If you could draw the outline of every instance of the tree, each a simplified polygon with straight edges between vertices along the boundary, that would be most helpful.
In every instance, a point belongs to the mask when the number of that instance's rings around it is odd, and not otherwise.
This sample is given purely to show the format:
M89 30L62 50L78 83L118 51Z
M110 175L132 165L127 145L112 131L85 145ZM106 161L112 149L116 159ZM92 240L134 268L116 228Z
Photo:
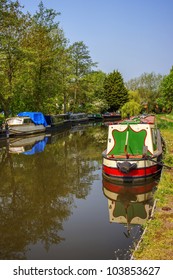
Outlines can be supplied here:
M141 107L140 97L138 91L129 91L128 94L129 97L129 101L122 106L121 111L121 116L124 118L131 116L133 116L137 115L141 112L142 106Z
M38 25L48 27L46 28L50 31L54 28L56 29L58 27L59 23L58 21L57 23L54 21L56 16L62 14L59 12L54 11L56 10L50 9L45 8L42 1L41 0L38 6L39 9L33 17L35 21Z
M113 71L112 73L108 74L106 78L105 79L104 84L105 98L108 104L110 112L111 111L116 111L120 109L128 100L128 92L124 84L123 79L121 75L118 71Z
M163 77L160 74L156 75L156 74L152 72L153 73L145 73L140 76L140 77L132 79L129 81L128 81L126 85L128 89L134 91L138 91L141 100L141 104L146 107L148 112L150 112L154 110L156 105L156 100L159 96L159 86L161 81Z
M170 112L172 110L173 104L173 65L170 71L169 75L165 76L162 81L160 85L160 95L158 99L157 100L158 106L159 104L161 108L162 106L163 111Z
M85 74L83 78L81 78L80 84L81 82L80 102L81 105L82 103L82 110L88 113L99 113L108 109L108 106L106 101L104 97L104 90L103 86L106 75L106 74L101 71L92 71L92 72L86 75Z
M133 101L132 100L138 103L139 104L141 104L141 99L138 91L134 91L130 90L128 91L129 101Z
M58 95L62 88L60 81L60 71L62 63L62 58L65 52L66 41L64 37L63 31L59 28L59 24L54 21L55 16L59 14L54 12L53 10L44 8L43 3L40 1L38 12L31 18L29 27L21 43L21 45L24 55L22 63L23 68L19 70L21 79L19 79L16 88L16 92L15 99L13 103L13 107L16 111L21 110L41 111L47 113L54 113L58 110L57 105L59 102L59 97Z
M69 108L70 98L71 80L73 76L72 71L72 59L68 48L60 48L59 53L59 54L57 57L57 72L56 70L57 76L57 82L59 86L58 89L57 98L58 96L58 108L65 113L67 112Z
M103 73L94 74L93 69L98 64L93 62L90 56L88 48L82 41L76 42L72 45L68 47L68 40L65 38L63 30L59 27L59 22L55 22L55 17L60 14L51 9L46 9L41 1L38 7L38 11L32 16L28 13L23 15L22 8L18 1L0 0L0 109L5 111L5 117L10 113L13 115L21 111L41 111L44 113L60 113L69 110L79 110L83 109L86 111L94 110L99 111L107 108L107 103L103 95L103 82L105 74Z
M21 7L18 1L13 2L7 0L3 0L0 4L0 66L0 101L6 116L8 116L10 108L10 104L14 94L14 89L17 76L16 74L19 67L20 62L23 55L22 51L20 47L20 43L23 37L24 31L27 25L27 16L24 15L21 10Z
M129 101L124 104L121 109L121 116L124 118L137 115L140 113L142 108L140 98L138 91L131 91L131 89L128 93Z
M79 102L81 89L82 85L81 80L83 76L91 72L93 67L97 67L95 66L98 64L93 62L89 53L88 47L81 41L77 42L76 42L69 47L72 59L72 66L73 70L72 71L73 75L72 82L72 88L71 86L73 93L73 106L74 108L79 106Z

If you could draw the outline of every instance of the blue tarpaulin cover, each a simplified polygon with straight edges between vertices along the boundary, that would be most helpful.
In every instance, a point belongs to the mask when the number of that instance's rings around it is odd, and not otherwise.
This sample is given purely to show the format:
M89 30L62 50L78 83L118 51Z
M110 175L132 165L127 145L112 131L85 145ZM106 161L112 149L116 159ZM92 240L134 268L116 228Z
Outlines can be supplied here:
M43 114L44 113L38 112L21 112L17 115L23 117L25 116L30 117L35 124L38 125L43 124L41 125L47 126L47 123Z

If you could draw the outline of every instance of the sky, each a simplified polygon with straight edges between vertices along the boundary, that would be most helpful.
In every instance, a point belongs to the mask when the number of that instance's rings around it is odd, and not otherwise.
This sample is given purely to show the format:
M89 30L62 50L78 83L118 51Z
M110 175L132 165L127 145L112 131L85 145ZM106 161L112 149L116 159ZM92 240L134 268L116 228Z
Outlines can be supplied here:
M61 13L56 19L63 31L70 44L81 41L87 46L93 62L97 62L98 66L96 70L100 70L106 73L110 73L117 70L119 71L126 82L131 79L138 77L145 73L149 73L154 72L155 74L168 75L173 65L173 0L42 0L45 7ZM38 7L40 0L19 0L20 4L24 6L24 10L34 14Z

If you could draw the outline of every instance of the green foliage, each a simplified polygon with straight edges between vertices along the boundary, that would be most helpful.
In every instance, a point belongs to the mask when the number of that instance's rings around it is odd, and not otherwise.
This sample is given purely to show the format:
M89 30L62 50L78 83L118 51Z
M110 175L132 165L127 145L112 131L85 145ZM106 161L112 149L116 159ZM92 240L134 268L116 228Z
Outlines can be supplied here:
M27 27L28 17L24 15L21 11L21 7L18 1L13 2L5 0L1 2L0 13L0 58L1 62L0 67L0 101L6 116L8 115L10 107L10 103L13 97L14 93L15 83L17 79L17 71L19 67L23 54L20 43L24 35L24 33Z
M159 96L159 87L161 82L163 78L160 74L156 75L156 74L152 72L153 73L145 73L140 76L140 77L132 79L129 81L128 81L126 85L128 89L134 91L138 91L140 98L141 104L146 106L148 112L151 112L156 109L155 108L156 104L156 100Z
M170 122L165 119L163 118L165 118L164 115L160 115L160 117L157 117L157 120L159 121L157 121L159 129L172 129L173 127L173 122Z
M87 85L85 77L89 74L96 65L91 59L88 48L83 42L76 42L68 48L67 44L68 40L65 38L63 30L59 26L59 22L55 22L55 17L60 14L51 9L46 9L41 1L38 7L38 11L32 16L28 13L27 16L23 13L18 1L10 2L12 1L3 0L0 4L0 32L1 36L0 47L0 106L7 116L10 112L14 114L24 110L42 111L44 113L57 113L73 109L86 108L86 102L94 101L97 105L101 104L101 108L97 108L98 112L102 107L102 97L94 96L95 92L98 96L98 89L100 91L96 80L96 86L90 83Z
M60 13L56 12L52 9L46 9L44 6L42 1L41 0L38 6L39 10L40 11L37 11L33 18L37 25L44 26L51 30L58 27L58 23L54 23L56 22L54 20L57 15L60 15Z
M136 89L136 91L129 90L128 94L129 98L129 101L133 101L132 100L140 104L141 102L139 93Z
M100 71L93 71L82 78L80 82L81 86L80 91L80 95L78 95L78 97L79 103L83 105L83 110L88 113L94 113L107 110L108 108L107 102L104 98L104 93L103 86L106 75L106 74ZM80 101L79 99L80 96Z
M173 66L170 71L169 75L165 76L162 81L160 85L160 91L161 95L159 100L157 100L161 103L159 104L163 107L163 111L170 112L172 110L173 104Z
M124 104L122 108L121 109L121 114L123 118L125 118L129 116L132 116L139 115L140 111L141 113L141 107L142 109L141 105L133 100L130 101Z
M78 111L83 105L85 101L85 94L87 91L86 86L85 79L87 79L87 75L92 72L92 67L96 67L97 63L93 63L93 62L90 56L88 48L82 41L78 41L80 42L76 42L69 47L69 51L71 55L72 61L72 76L73 74L72 83L72 97L71 102L73 111ZM87 86L90 87L90 85Z
M129 101L122 106L121 110L121 114L123 118L129 117L132 116L139 115L142 109L142 107L140 103L140 97L138 91L131 91L131 89L128 93Z
M92 68L93 67L97 65L97 63L93 63L89 53L88 47L85 45L83 41L78 41L80 42L76 42L70 46L69 50L70 50L72 58L73 58L73 69L74 77L77 78L83 77L86 74L91 72Z
M118 71L114 71L106 76L104 83L105 97L105 98L108 104L110 111L116 111L122 107L128 100L128 92L124 84L123 79L121 75Z
M65 38L63 30L59 26L59 22L56 22L56 17L61 14L53 10L45 8L42 1L38 6L38 11L33 15L23 13L22 7L17 0L16 1L2 0L0 4L0 107L5 113L7 117L9 113L14 114L24 110L42 111L46 113L57 113L69 111L101 112L108 111L117 111L128 101L134 100L139 104L139 97L142 103L146 102L153 108L156 100L158 84L160 77L153 74L144 74L140 78L128 83L128 88L132 90L129 94L129 97L121 75L117 70L107 75L100 71L92 71L98 64L92 61L88 47L81 41L68 45L68 39ZM162 95L158 96L158 107L166 106L169 102L165 103L164 100L169 97L165 92L165 85L163 82L162 89ZM136 113L138 106L133 106ZM165 80L166 85L169 82Z
M169 166L172 166L173 168L173 155L171 154L166 154L165 158L164 159L165 163Z
M4 114L0 113L0 126L1 126L4 120Z

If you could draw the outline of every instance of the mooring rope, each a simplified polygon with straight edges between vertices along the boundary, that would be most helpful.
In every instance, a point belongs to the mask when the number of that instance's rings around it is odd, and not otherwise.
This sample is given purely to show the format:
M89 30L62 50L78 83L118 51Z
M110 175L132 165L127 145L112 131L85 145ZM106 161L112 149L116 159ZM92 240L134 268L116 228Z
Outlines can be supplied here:
M159 165L160 165L169 169L173 169L173 167L166 165L161 162L159 162L153 159L149 156L145 156L145 160L146 159L158 164Z

